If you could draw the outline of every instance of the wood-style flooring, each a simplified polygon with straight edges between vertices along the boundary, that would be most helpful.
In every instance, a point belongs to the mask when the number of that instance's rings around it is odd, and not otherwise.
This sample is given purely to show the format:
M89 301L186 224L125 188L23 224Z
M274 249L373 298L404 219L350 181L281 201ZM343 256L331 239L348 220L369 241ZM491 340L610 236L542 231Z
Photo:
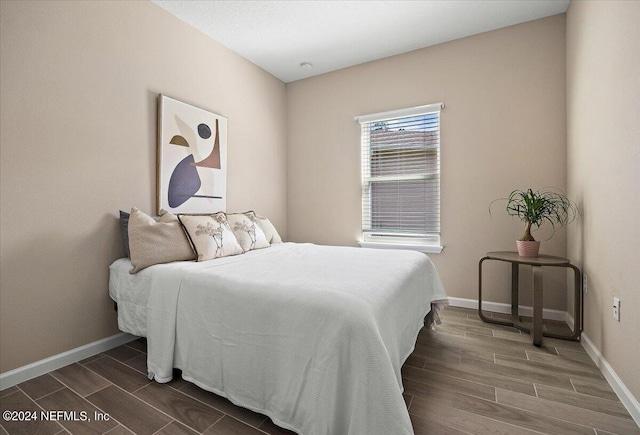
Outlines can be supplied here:
M545 338L541 348L532 347L530 336L512 328L483 323L473 310L450 307L442 312L443 323L434 331L423 329L418 338L415 350L403 367L404 396L416 434L587 434L594 435L617 434L640 434L640 430L592 361L578 342ZM0 421L1 433L16 434L173 434L249 435L256 434L293 434L274 425L268 417L234 405L227 400L178 378L167 384L152 383L146 376L146 341L140 339L7 389L0 392L1 410L74 411L85 411L92 421L68 420L24 423ZM95 412L109 414L109 421L95 421ZM548 322L547 328L567 328L555 322Z

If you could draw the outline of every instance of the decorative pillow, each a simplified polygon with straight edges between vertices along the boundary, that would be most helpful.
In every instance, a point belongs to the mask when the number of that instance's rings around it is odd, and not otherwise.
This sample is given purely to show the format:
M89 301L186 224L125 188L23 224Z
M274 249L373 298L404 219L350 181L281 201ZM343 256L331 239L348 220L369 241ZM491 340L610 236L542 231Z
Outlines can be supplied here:
M203 261L221 257L235 255L244 253L241 246L240 246L227 222L226 216L222 211L212 215L179 215L178 217L184 228L196 252L197 257L197 261Z
M228 223L240 245L245 252L256 249L266 248L270 246L270 244L266 238L264 233L254 220L251 220L247 215L240 213L235 214L228 214L227 219Z
M128 228L129 218L130 214L120 210L119 212L120 216L119 220L122 240L125 253L126 257L130 257L129 241L128 232Z
M195 256L178 220L175 215L162 211L158 222L136 208L132 208L128 223L128 234L131 262L133 267L129 272L134 274L143 269L152 265L176 261L193 260Z
M243 214L249 217L252 221L256 222L265 235L267 241L271 244L277 244L282 243L282 240L276 229L273 225L268 218L257 215L254 211L250 211Z

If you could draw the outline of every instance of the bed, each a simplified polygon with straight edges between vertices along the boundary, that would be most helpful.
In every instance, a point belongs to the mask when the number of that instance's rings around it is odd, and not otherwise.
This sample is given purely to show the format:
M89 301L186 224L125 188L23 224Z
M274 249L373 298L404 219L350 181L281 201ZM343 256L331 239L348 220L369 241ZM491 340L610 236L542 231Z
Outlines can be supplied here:
M284 243L243 254L204 262L183 261L151 266L134 275L128 274L132 263L127 259L118 259L110 267L110 296L118 304L118 322L120 330L148 338L148 376L159 382L170 382L174 368L180 369L185 380L227 398L236 404L267 415L278 425L305 435L414 434L402 393L401 366L414 348L417 335L429 313L447 298L434 266L426 255L414 251L369 249L290 243Z

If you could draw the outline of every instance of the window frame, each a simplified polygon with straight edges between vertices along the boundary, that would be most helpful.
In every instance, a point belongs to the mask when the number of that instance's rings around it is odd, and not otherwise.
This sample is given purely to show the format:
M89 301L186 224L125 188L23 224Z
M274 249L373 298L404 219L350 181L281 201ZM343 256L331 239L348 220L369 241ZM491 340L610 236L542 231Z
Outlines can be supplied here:
M368 129L376 122L386 121L438 113L438 139L436 148L439 163L441 153L440 138L441 111L445 108L443 103L432 104L354 117L361 129L361 239L358 244L362 247L397 249L408 249L431 253L440 253L443 249L441 242L440 225L437 233L414 235L408 232L386 233L382 231L377 232L372 230L365 230L365 216L368 216L369 222L368 227L372 229L371 187L375 183L384 182L384 179L404 181L434 179L438 180L437 200L439 221L440 217L440 204L441 188L440 184L441 172L439 164L437 172L428 174L423 173L408 175L402 174L387 176L371 176L372 163L370 153L365 153L365 148L370 151L370 136L365 134L365 124ZM368 209L365 213L365 204L369 200Z

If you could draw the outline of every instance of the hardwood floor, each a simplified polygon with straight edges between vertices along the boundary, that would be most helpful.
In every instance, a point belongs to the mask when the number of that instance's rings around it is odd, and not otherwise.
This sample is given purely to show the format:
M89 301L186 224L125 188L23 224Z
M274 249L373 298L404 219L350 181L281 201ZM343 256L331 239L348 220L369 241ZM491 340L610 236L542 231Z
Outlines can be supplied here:
M640 430L580 344L576 342L544 338L543 347L537 348L531 345L531 337L512 328L483 323L473 310L449 307L442 314L443 323L434 331L422 329L415 350L402 368L404 395L416 435L429 434L640 434ZM268 417L237 406L178 377L168 384L158 384L146 378L146 341L140 339L23 383L0 392L1 410L54 410L86 412L91 421L74 420L40 421L25 423L0 421L1 433L16 434L158 434L209 434L214 435L293 434L271 423ZM109 414L109 421L95 421L95 412ZM546 329L567 327L557 322L547 322Z

